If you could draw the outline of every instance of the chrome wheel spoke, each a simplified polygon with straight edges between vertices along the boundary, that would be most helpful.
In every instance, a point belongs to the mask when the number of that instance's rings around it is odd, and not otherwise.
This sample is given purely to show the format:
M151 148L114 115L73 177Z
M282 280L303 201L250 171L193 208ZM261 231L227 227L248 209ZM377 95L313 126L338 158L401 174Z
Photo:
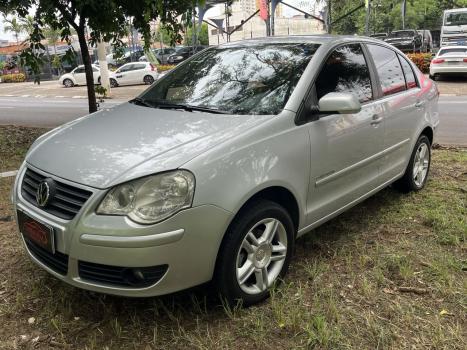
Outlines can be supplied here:
M242 244L241 248L242 248L249 254L250 254L254 253L255 249L253 245L246 239L242 242Z
M255 266L254 265L251 261L247 259L246 261L240 269L239 268L237 273L238 275L238 279L240 283L241 284L245 283L248 278L252 275L255 270Z
M286 258L287 248L286 246L279 242L277 245L273 245L272 248L272 252L271 261L278 261L282 260Z
M273 240L279 224L279 221L274 219L269 222L265 224L265 229L263 233L262 237L265 242L267 242L271 243Z
M269 286L268 272L266 267L263 268L255 271L256 282L256 286L261 292L267 289Z

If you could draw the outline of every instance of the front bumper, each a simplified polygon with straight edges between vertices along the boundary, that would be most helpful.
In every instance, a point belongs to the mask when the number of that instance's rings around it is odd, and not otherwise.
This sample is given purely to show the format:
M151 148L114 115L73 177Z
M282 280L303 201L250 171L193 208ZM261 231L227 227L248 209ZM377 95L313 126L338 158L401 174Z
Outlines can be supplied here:
M69 221L58 218L32 205L22 197L20 187L25 170L23 166L17 177L12 197L15 209L20 210L35 219L54 228L56 251L65 256L69 263L64 274L58 273L46 261L29 249L22 235L20 234L26 250L33 261L56 277L77 287L98 292L124 296L139 297L155 296L175 292L209 281L212 277L219 247L224 233L231 219L231 213L213 205L205 205L187 209L160 223L153 225L139 225L125 217L96 215L94 210L107 191L86 188L94 192L76 217ZM85 277L80 269L83 263L130 268L138 268L168 265L167 272L154 284L143 288L120 286L109 283L92 281ZM33 170L54 178L54 176L33 168ZM63 183L67 180L57 179Z

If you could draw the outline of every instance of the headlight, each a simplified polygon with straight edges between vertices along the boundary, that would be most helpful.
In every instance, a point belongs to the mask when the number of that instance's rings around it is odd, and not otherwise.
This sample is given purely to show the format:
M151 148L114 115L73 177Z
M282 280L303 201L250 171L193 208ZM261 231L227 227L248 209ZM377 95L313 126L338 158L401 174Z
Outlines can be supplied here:
M183 56L175 56L174 59L183 59Z
M183 209L191 207L194 193L195 181L194 176L189 172L185 170L178 170L176 171L168 172L142 178L119 185L109 191L100 204L97 210L97 214L110 215L118 215L127 216L135 222L143 224L152 224L163 220L173 215Z

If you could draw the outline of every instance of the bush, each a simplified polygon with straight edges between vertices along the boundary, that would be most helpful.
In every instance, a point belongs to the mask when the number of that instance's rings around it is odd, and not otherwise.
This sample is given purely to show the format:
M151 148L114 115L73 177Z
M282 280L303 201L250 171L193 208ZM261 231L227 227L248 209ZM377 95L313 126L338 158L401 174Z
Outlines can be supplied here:
M176 66L174 65L157 65L157 70L158 72L162 72L170 70Z
M2 82L7 83L13 83L20 82L24 82L26 79L25 75L22 73L19 73L15 74L7 74L2 76L1 78Z
M414 62L417 67L424 73L428 73L432 56L430 53L414 53L412 54L407 54L407 57Z

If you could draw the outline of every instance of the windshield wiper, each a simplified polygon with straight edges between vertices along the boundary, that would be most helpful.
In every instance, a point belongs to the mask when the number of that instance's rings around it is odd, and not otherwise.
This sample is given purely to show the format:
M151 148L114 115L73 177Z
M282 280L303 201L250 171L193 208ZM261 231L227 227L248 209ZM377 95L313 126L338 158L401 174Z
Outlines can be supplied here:
M164 109L182 109L190 112L195 111L199 111L217 114L231 114L231 112L229 111L225 111L207 107L190 105L180 104L168 103L160 101L156 101L153 107Z
M137 97L129 101L131 103L147 107L155 108L155 106L147 101L139 97Z

